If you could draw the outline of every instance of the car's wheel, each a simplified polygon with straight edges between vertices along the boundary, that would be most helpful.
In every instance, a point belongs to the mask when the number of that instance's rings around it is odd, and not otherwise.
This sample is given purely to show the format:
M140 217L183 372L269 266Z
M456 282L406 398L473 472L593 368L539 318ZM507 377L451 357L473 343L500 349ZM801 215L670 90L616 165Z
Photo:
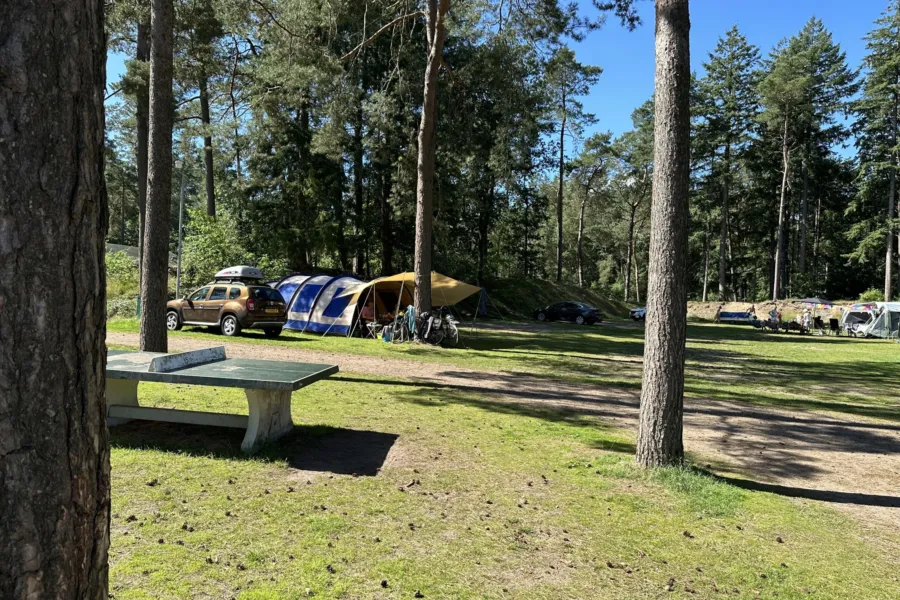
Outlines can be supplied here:
M167 312L166 321L167 329L170 331L176 331L181 330L183 325L177 311L173 310Z
M537 314L537 320L542 322L546 320L546 316L545 313L541 312Z
M221 319L221 330L223 334L230 337L238 335L240 332L240 325L234 315L227 315Z
M270 338L275 338L281 335L282 331L281 327L276 328L265 328L264 333L265 337Z
M585 320L583 316L582 315L578 315L575 319L575 323L579 325L583 325L585 322Z

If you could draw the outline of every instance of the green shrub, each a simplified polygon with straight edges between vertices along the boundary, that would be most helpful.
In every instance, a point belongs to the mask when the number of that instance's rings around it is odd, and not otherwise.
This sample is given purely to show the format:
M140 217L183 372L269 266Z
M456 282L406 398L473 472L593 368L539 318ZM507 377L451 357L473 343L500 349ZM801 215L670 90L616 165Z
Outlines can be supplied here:
M125 318L135 317L137 312L137 298L117 297L119 298L109 298L107 301L107 318L109 319L118 317Z
M211 218L201 209L190 210L190 223L185 234L182 257L182 287L189 288L204 284L212 279L215 273L224 268L239 265L257 266L269 280L279 278L288 273L287 261L283 259L274 259L264 255L258 255L245 249L240 242L240 238L234 218L225 211L220 212L216 218Z
M126 297L132 297L138 294L139 271L137 261L124 251L106 253L107 297L111 299Z
M860 294L859 299L860 302L879 302L884 300L883 291L873 288L871 288Z

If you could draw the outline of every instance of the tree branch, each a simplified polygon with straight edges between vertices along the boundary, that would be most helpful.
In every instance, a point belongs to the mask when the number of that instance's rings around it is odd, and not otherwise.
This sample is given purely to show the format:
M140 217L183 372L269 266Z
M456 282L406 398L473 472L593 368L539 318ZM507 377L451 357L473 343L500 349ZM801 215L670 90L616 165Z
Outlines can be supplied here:
M282 24L279 21L268 7L263 4L260 0L252 0L252 2L264 10L271 20L277 27L281 29L289 35L293 37L302 37L287 28Z
M418 16L424 16L424 11L416 11L396 18L383 26L367 39L362 42L352 50L339 59L343 61L356 55L361 49L375 41L382 33L405 19Z

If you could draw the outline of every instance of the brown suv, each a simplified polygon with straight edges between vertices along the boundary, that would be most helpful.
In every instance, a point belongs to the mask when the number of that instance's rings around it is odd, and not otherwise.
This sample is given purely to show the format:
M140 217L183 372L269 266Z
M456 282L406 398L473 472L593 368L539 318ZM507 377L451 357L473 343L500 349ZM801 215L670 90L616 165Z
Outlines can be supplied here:
M282 296L277 290L264 285L235 281L215 281L195 291L181 299L169 301L167 305L167 329L172 330L180 330L184 325L218 327L226 336L236 336L242 329L261 328L267 337L278 337L286 321L286 305Z

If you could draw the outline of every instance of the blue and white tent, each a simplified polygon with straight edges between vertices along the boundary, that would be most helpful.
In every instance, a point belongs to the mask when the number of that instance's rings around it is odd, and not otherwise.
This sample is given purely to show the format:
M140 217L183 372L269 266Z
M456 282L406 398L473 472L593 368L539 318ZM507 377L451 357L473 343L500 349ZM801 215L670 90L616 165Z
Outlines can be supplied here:
M361 285L361 281L351 276L316 275L312 276L298 275L290 275L273 285L282 295L288 307L288 314L285 329L304 332L341 335L348 335L352 327L356 305L348 295L341 295L345 290Z

